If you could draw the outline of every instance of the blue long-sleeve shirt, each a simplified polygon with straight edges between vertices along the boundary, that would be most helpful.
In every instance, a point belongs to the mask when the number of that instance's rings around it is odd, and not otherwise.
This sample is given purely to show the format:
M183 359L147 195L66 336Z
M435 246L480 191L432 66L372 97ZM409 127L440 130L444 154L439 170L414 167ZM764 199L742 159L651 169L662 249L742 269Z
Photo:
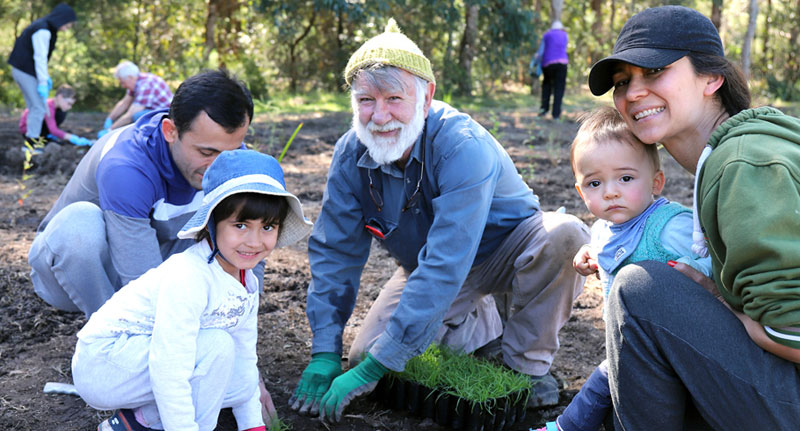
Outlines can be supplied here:
M428 113L424 145L418 140L403 171L394 164L377 165L351 129L336 144L323 200L323 206L309 241L309 255L312 277L308 290L307 312L313 334L312 353L323 352L342 353L342 331L353 310L363 267L367 260L373 235L366 225L380 231L385 238L380 240L393 257L411 273L401 299L384 332L370 349L370 353L386 367L400 371L411 357L421 354L436 335L448 310L472 267L486 259L518 224L539 210L539 200L519 175L510 157L488 132L468 116L441 102L434 101ZM419 195L406 212L402 210L420 182Z

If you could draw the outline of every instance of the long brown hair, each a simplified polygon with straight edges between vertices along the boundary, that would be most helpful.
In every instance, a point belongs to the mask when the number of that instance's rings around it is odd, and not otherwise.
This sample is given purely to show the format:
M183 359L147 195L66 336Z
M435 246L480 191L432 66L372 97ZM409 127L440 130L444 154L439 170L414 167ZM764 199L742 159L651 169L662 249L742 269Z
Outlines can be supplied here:
M721 75L724 79L723 83L716 93L719 96L721 103L728 114L732 116L750 107L751 101L751 96L747 82L741 69L725 57L714 55L690 52L688 56L694 68L696 73L704 75Z

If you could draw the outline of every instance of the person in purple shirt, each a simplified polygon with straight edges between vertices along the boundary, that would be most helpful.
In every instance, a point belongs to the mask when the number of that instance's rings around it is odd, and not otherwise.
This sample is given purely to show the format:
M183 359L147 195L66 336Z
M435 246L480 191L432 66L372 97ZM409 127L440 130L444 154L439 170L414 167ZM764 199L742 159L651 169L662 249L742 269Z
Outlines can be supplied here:
M562 101L565 90L568 64L569 60L567 52L568 36L561 22L557 20L552 23L550 29L542 37L534 62L538 61L541 66L543 78L541 93L541 103L539 115L544 117L550 109L550 103L551 93L553 98L552 109L552 117L556 120L560 118Z

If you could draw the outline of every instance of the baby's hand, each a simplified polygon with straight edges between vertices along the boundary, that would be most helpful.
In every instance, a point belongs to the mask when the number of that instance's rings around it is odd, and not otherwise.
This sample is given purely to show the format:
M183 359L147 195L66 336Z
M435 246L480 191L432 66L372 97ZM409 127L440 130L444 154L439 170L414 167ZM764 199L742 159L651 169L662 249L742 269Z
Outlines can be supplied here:
M597 261L591 250L590 246L587 244L581 247L573 259L573 267L578 273L584 276L588 276L592 274L597 273L598 269Z

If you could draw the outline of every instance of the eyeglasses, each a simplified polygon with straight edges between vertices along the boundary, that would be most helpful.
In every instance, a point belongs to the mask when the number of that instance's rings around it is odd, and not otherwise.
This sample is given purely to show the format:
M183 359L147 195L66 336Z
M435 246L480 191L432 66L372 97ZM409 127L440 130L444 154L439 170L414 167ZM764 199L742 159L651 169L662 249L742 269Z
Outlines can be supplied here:
M401 211L404 212L413 206L418 199L420 193L421 183L424 176L424 161L421 161L420 176L417 182L415 190L407 200ZM369 193L372 200L380 213L384 204L382 197L375 187L371 175L371 169L368 170L369 188Z
M411 208L417 201L420 195L421 184L424 177L425 168L425 145L427 122L426 120L423 126L421 145L421 160L420 175L413 193L407 200L401 211L404 212ZM369 194L378 211L381 212L384 202L380 194L375 187L371 175L372 168L368 170L369 188Z

